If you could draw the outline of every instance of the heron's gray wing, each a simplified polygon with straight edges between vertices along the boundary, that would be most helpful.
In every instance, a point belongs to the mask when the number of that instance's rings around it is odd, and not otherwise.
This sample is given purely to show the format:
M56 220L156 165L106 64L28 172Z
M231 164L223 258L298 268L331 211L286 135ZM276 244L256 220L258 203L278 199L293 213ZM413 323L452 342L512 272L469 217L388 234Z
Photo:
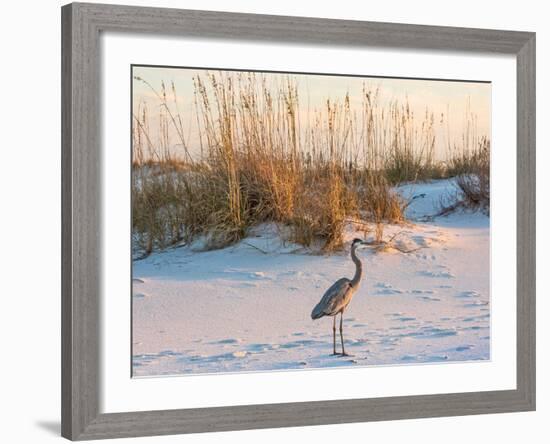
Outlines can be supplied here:
M346 278L342 278L337 281L326 291L321 300L312 311L311 318L316 319L325 315L331 315L337 313L342 308L346 294L350 288L350 280Z

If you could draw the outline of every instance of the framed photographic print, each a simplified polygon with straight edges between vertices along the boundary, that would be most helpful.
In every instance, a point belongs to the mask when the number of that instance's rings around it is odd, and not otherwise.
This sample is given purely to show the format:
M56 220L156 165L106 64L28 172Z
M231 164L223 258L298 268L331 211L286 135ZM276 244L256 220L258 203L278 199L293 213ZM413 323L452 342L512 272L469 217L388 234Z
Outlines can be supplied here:
M62 435L71 439L92 439L534 410L535 406L535 41L534 33L76 3L63 7L63 149Z

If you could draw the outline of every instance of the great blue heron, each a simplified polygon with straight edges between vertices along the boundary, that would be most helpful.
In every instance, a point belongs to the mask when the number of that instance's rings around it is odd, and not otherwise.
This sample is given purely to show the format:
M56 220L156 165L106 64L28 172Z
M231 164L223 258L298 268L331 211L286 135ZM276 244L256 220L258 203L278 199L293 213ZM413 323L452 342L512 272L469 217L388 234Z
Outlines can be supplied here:
M351 280L347 278L342 278L337 281L326 291L321 300L315 307L311 314L311 318L315 320L325 316L333 316L333 355L349 356L345 351L344 347L343 330L343 315L344 311L351 301L359 286L362 276L362 263L356 254L356 249L360 246L366 243L360 239L357 238L352 241L351 252L351 258L356 267L355 275ZM336 353L336 315L340 313L340 334L342 350L342 354Z

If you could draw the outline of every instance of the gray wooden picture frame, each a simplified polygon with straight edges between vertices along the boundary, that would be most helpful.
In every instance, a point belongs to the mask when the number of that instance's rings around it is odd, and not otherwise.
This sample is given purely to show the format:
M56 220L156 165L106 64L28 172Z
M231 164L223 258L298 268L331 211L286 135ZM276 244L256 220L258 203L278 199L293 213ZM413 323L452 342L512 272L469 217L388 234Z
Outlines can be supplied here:
M535 33L520 32L278 16L74 3L62 7L62 436L75 440L281 427L535 410ZM100 156L100 33L109 31L263 41L295 42L339 46L368 46L509 54L517 59L517 388L513 390L276 404L116 413L99 412L100 312L100 260L101 254L100 197L102 164Z

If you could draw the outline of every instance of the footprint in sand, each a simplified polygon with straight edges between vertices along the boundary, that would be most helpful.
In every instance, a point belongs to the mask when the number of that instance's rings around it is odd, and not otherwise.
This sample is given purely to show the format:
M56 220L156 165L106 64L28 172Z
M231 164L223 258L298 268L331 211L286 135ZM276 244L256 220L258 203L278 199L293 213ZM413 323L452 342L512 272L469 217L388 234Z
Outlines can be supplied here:
M377 282L374 286L374 287L379 288L392 288L392 285L388 283L382 282Z
M265 274L267 273L261 272L253 272L248 275L252 278L259 279L271 279Z
M416 299L418 299L427 302L439 302L440 300L440 299L436 297L425 296L421 296Z
M238 284L233 286L233 287L238 288L257 288L258 286L258 284L257 283L249 282L242 282Z
M439 278L454 278L455 276L450 272L446 270L439 271L435 271L425 270L424 271L420 271L419 274L426 277Z
M467 323L475 321L479 319L478 317L466 317L462 319L463 322L467 322Z
M225 345L236 344L242 341L238 340L240 339L232 338L226 338L228 339L224 339L217 341L212 342L211 344L218 344Z
M397 288L393 288L393 286L384 282L379 282L374 286L380 290L376 290L376 294L400 294L405 293L401 290Z
M463 305L464 307L469 308L475 308L483 306L487 306L489 303L485 301L481 301L475 300L476 301L469 302Z
M411 317L403 316L405 317L400 317L395 320L397 320L401 322L407 322L416 320L416 318L415 317Z
M271 344L267 343L255 343L247 347L248 351L254 353L258 353L268 351L272 348Z
M392 326L394 327L390 327L389 330L404 330L408 328L408 326Z
M441 338L450 336L454 336L459 335L457 331L453 329L448 329L436 327L424 327L416 332L411 334L412 337L419 338Z
M374 287L380 289L376 291L376 294L383 295L398 294L402 294L403 290L398 289L394 288L391 284L383 282L379 282L374 285Z
M389 288L383 288L385 289L378 290L376 294L381 295L403 294L403 291L399 289Z
M398 317L403 315L405 313L401 312L392 312L394 313L389 313L385 314L385 316L394 317Z
M467 298L465 299L474 298L478 298L482 295L476 291L464 291L459 293L455 296L458 298Z
M290 342L283 344L280 345L280 348L286 349L290 349L299 347L310 346L325 343L321 341L311 340L299 340L297 341Z
M486 326L483 326L476 325L472 326L463 328L463 330L476 331L487 329L490 327Z
M412 240L420 247L422 247L426 248L431 246L433 239L428 238L421 235L415 235L417 236L412 236L411 239Z
M247 357L245 356L249 353L246 351L237 351L232 353L232 356L236 358L240 358Z
M430 255L424 254L420 257L425 260L430 260L434 261L436 260L436 256L434 255Z

